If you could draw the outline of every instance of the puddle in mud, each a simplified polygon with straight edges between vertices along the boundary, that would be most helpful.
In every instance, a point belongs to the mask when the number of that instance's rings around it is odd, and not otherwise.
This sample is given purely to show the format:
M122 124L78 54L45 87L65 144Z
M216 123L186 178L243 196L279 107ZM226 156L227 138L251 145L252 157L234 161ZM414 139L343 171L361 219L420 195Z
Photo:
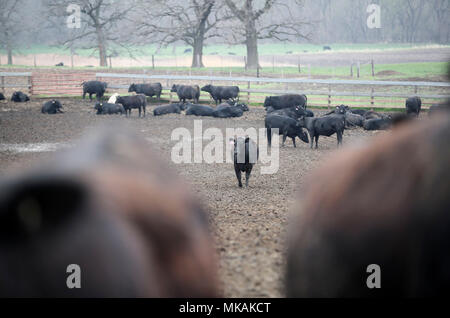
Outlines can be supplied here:
M57 150L71 147L71 145L66 143L28 143L26 144L0 144L0 152L4 152L27 153L50 152L58 151Z

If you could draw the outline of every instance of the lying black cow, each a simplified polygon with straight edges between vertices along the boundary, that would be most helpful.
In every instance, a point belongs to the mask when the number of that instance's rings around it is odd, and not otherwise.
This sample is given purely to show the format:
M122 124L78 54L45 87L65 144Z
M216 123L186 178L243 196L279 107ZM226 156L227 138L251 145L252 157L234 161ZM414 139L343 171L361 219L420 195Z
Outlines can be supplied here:
M415 96L407 99L405 104L406 108L406 111L408 115L413 115L417 117L418 117L421 109L421 105L422 103L420 98L416 96Z
M236 137L231 141L233 145L232 154L234 163L234 167L239 187L243 188L242 187L241 172L245 172L246 176L246 187L248 187L250 176L254 165L257 161L259 156L259 150L256 144L253 140L248 137L244 138L238 138Z
M159 116L167 114L175 113L180 114L181 112L182 111L186 109L186 104L180 103L175 103L177 104L173 104L156 107L153 112L154 116Z
M162 87L161 83L145 84L134 84L134 83L130 85L128 92L135 92L138 94L143 94L150 97L156 96L157 99L160 100L161 93L162 91Z
M436 114L441 114L448 113L450 110L450 101L446 104L435 104L431 106L430 107L428 111L428 116L433 116Z
M213 117L222 118L239 117L243 116L243 111L241 107L235 106L231 106L226 103L222 103L224 104L221 104L215 109L213 113Z
M45 102L41 109L41 112L44 114L52 114L63 113L62 108L63 110L63 107L61 103L57 100L53 100Z
M213 116L215 109L211 107L202 105L194 104L188 104L187 106L186 115L205 116Z
M171 92L176 92L179 98L180 102L182 101L184 103L188 100L193 100L195 104L199 102L200 93L200 89L198 85L191 86L183 85L178 85L174 84L172 87Z
M141 117L141 113L143 108L143 117L145 117L146 113L146 96L144 95L136 95L132 96L119 96L117 99L116 104L122 104L125 110L125 113L127 117L131 115L131 109L139 109L139 117Z
M296 147L295 137L299 137L303 142L307 143L309 142L307 134L303 130L303 129L298 121L292 118L284 116L274 115L268 115L265 120L265 126L267 134L268 144L271 148L272 135L273 133L272 129L279 129L279 135L283 135L283 141L282 146L284 146L287 137L290 137L292 139L294 147Z
M214 86L210 84L201 88L201 91L209 92L211 96L214 100L217 106L218 103L222 103L222 100L228 100L230 99L234 101L234 100L238 99L238 97L240 90L238 86Z
M92 95L94 94L96 95L96 99L99 100L103 97L107 87L107 83L106 82L94 81L83 82L83 99L85 99L86 94L89 94L89 99L92 100Z
M273 96L266 97L264 104L265 108L269 107L273 107L275 110L279 109L295 107L296 106L300 106L306 109L307 105L307 99L306 95L290 94L289 95Z
M6 99L3 93L0 93L0 101L3 100L5 100Z
M97 115L101 115L120 114L125 114L125 109L122 105L118 104L104 103L100 103L100 102L95 105L94 109L97 110Z
M267 110L267 115L274 115L285 116L290 117L294 119L297 119L301 117L314 117L314 115L311 111L307 111L307 110L300 106L295 106L295 107L276 110L275 110L271 107L270 106Z
M363 125L364 121L365 121L363 116L350 112L346 112L345 115L346 128L355 127L363 127Z
M64 65L64 63L62 62L59 63L54 66L59 67L63 67Z
M26 102L30 100L30 99L27 95L20 91L13 93L11 99L12 102L18 102L16 103Z
M345 127L345 117L341 115L331 115L318 118L311 118L303 117L298 120L301 126L307 128L310 138L310 145L313 149L314 139L316 144L316 149L318 148L318 144L319 136L326 136L328 137L336 133L337 135L338 146L342 144L343 134Z
M363 128L366 130L372 131L373 130L385 130L390 128L392 124L392 120L389 118L377 118L373 119L369 119L364 121Z
M232 100L228 100L226 103L231 106L234 106L239 107L245 112L249 111L249 108L247 104L243 103L239 103Z
M356 114L362 116L366 116L364 115L368 112L367 110L359 109L351 109L351 111L350 109L351 113Z

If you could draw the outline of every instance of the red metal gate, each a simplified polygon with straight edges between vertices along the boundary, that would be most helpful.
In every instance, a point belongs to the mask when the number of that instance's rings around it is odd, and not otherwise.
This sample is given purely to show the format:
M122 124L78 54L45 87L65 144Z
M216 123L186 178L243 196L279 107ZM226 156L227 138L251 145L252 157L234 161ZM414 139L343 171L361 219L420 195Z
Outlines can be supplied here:
M93 72L88 73L76 72L33 72L32 77L32 95L82 95L82 82L95 80L95 73Z

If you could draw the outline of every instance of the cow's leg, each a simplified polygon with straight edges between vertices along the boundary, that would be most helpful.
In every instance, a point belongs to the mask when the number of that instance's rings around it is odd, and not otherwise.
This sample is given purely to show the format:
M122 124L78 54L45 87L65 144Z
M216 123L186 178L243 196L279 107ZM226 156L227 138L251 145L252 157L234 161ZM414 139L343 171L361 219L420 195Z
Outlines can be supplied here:
M92 95L93 94L89 93L89 98L92 102Z
M249 183L249 181L251 173L253 167L250 164L250 166L246 171L246 187L248 187Z
M316 135L315 138L315 142L316 144L315 149L318 149L318 145L319 135Z
M139 107L139 117L141 117L142 109L143 108Z
M291 137L293 142L294 148L296 148L296 144L295 137Z
M338 148L340 144L341 146L342 144L342 132L340 131L338 131L337 134Z
M287 138L287 129L283 134L283 138L282 147L286 146L285 145L285 142Z
M83 95L83 99L85 99L86 93L84 90Z
M242 189L241 173L240 169L236 166L238 165L235 165L235 170L236 176L238 180L238 184L240 188L241 187Z
M146 117L146 106L143 107L143 112L144 116L142 117Z

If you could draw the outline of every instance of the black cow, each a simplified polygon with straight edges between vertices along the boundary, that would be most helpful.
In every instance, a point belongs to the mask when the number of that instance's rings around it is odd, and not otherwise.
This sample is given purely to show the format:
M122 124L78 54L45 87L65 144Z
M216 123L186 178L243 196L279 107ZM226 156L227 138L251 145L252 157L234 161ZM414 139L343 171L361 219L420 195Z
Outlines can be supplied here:
M173 104L156 107L153 112L154 116L159 116L167 114L175 113L180 114L181 112L182 111L186 109L186 105L182 103L176 103L178 104Z
M161 93L162 91L162 87L161 83L143 84L134 84L134 83L130 85L128 92L135 92L138 94L143 94L150 97L156 96L157 99L160 100Z
M235 106L240 108L245 112L249 111L249 108L247 104L243 103L239 103L235 101L231 100L227 100L226 103L231 106Z
M353 112L346 112L345 115L346 128L358 126L356 127L363 127L364 119L364 117L360 115L352 113Z
M259 150L256 144L253 140L248 137L244 138L239 138L235 137L234 139L230 139L233 145L232 154L234 163L234 167L239 187L243 188L242 187L241 172L245 172L246 176L246 187L248 187L251 172L259 157Z
M27 95L20 91L13 93L11 99L12 102L18 102L16 103L26 102L30 100L30 99Z
M391 119L387 117L385 118L378 118L365 120L363 126L364 129L369 131L374 130L385 130L391 127L392 123L392 119Z
M429 107L428 114L429 116L433 116L436 114L441 114L446 113L450 111L450 101L446 104L435 104Z
M64 65L64 63L62 62L59 63L54 66L59 67L63 67Z
M369 111L362 109L350 109L350 112L354 114L360 115L361 116L365 116L365 114Z
M319 136L330 136L336 133L337 135L338 146L342 144L343 134L345 127L345 117L341 115L331 115L318 118L311 118L303 117L299 119L300 125L308 130L310 138L310 147L313 148L314 140L316 144L316 149L318 148L318 144Z
M294 147L296 147L295 138L298 137L304 142L307 143L309 142L307 134L303 130L303 129L298 121L292 118L284 116L274 115L268 115L265 120L265 125L269 147L271 147L272 135L273 134L272 129L279 129L279 135L283 135L283 141L282 146L284 146L287 137L290 137L292 139Z
M350 110L349 106L344 105L341 105L337 106L331 111L325 114L324 116L333 115L333 114L338 115L345 115L346 112L350 111Z
M44 115L44 113L51 114L63 113L62 108L63 110L63 107L61 103L57 100L53 100L45 102L41 109L41 111Z
M414 115L417 117L418 117L421 109L421 105L422 103L420 97L415 96L407 99L405 104L406 108L406 111L408 115Z
M180 102L182 101L185 103L187 99L189 100L193 100L195 104L199 102L200 93L200 89L198 85L191 86L185 85L178 85L174 84L172 87L171 92L176 92L179 98Z
M211 107L202 105L194 104L187 104L187 106L186 115L205 116L213 116L215 109Z
M107 83L106 82L94 81L83 82L83 99L85 99L86 94L89 94L89 99L92 100L92 95L94 94L96 95L96 99L99 100L103 97L107 87Z
M314 117L314 114L310 111L305 110L304 108L299 106L297 106L290 108L286 108L277 110L273 110L273 108L269 107L267 111L267 115L274 115L285 116L290 117L294 119L297 119L301 117ZM271 111L269 111L269 108L271 108Z
M307 99L306 95L290 94L289 95L273 96L266 97L264 104L264 107L272 107L276 110L278 109L289 108L297 106L300 106L306 109L307 105Z
M97 110L97 115L122 114L120 115L125 114L125 109L122 105L118 104L105 103L97 102L94 108L95 109Z
M209 93L216 103L216 106L218 103L222 103L222 100L229 100L229 99L233 100L238 99L238 97L240 90L238 86L214 86L210 84L207 85L201 88L201 91L204 91Z
M235 106L230 106L229 104L225 103L221 104L214 110L213 115L215 117L222 118L239 117L243 116L243 111L241 107Z
M325 51L330 50L332 50L330 46L323 46L323 50Z
M125 110L125 113L127 117L131 115L131 109L135 108L139 109L139 117L141 117L141 112L143 108L143 117L145 117L146 113L146 96L144 95L135 95L133 96L119 96L117 99L116 104L122 104Z
M3 100L5 100L6 99L3 93L0 93L0 101Z

